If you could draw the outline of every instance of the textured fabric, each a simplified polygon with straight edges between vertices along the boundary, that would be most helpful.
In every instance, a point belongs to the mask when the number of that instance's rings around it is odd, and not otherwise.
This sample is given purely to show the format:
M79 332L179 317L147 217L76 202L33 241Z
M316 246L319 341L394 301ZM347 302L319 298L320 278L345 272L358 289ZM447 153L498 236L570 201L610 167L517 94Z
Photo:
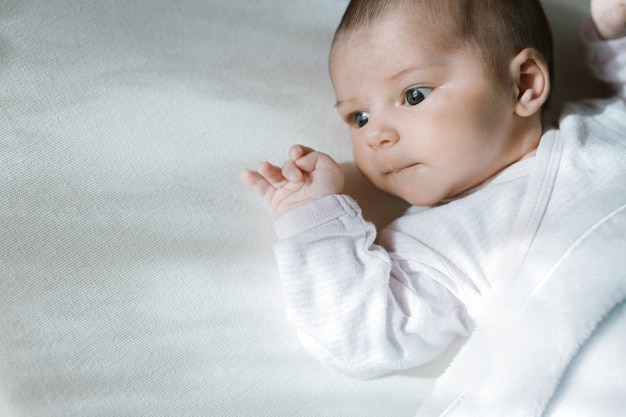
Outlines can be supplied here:
M281 164L290 145L300 142L332 154L348 170L348 192L358 200L367 219L384 225L405 206L371 189L354 170L348 136L333 107L335 100L327 73L328 47L347 0L4 0L0 2L0 417L230 417L350 417L411 416L451 357L408 372L365 382L356 381L319 365L303 349L286 317L273 250L272 214L239 181L239 170L267 159ZM578 62L574 36L589 0L545 0L557 40L557 77L555 104L574 94L597 92Z
M328 46L346 2L339 1L159 0L3 0L0 4L0 417L21 417L346 416L410 415L432 383L432 370L421 379L402 375L363 384L318 366L301 348L295 333L286 320L271 246L274 240L271 215L239 181L239 170L265 159L281 160L294 140L329 150L341 160L350 160L350 150L333 106L334 98L327 73Z

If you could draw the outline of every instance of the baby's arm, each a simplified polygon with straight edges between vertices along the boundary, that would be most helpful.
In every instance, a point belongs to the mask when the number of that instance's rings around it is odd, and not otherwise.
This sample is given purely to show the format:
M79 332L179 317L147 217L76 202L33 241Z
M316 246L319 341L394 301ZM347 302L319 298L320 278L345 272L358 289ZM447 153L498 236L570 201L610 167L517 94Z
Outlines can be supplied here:
M247 170L242 171L242 178L249 186L255 190L272 209L279 216L295 208L327 196L341 193L344 185L344 172L340 165L329 156L300 145L295 145L289 149L289 159L282 168L264 161L259 167L258 172Z
M293 210L278 219L274 226L280 240L274 245L289 320L295 326L304 345L318 360L347 374L362 378L368 378L419 365L431 360L443 351L457 335L468 336L471 322L463 302L444 286L446 281L453 281L461 288L461 277L442 277L444 271L451 273L457 269L419 240L392 229L385 231L386 238L395 251L391 253L375 243L376 231L373 225L365 221L356 202L346 195L332 195ZM399 254L408 250L422 261L410 262Z
M626 35L626 0L591 0L591 15L596 29L599 35L606 40L619 38Z
M342 168L327 155L296 144L290 149L289 158L282 168L265 162L260 165L258 172L244 170L242 179L267 202L279 216L274 226L280 240L274 245L289 319L295 326L305 347L322 362L353 376L367 378L427 362L442 352L457 335L468 335L471 321L461 300L431 276L435 269L421 264L412 268L404 267L383 248L374 244L376 228L364 220L357 204L347 196L340 195L344 179ZM432 290L418 293L406 283L415 283ZM419 242L411 242L412 251L429 252L429 248L419 246Z

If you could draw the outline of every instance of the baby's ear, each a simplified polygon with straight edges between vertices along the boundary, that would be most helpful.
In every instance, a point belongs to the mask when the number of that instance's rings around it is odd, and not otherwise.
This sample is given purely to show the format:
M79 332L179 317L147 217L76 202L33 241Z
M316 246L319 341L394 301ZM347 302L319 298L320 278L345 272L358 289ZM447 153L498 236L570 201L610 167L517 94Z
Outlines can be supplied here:
M511 62L511 74L516 84L516 94L515 113L522 117L528 117L538 112L546 102L549 96L550 90L550 77L548 65L539 51L533 48L526 48L517 54Z

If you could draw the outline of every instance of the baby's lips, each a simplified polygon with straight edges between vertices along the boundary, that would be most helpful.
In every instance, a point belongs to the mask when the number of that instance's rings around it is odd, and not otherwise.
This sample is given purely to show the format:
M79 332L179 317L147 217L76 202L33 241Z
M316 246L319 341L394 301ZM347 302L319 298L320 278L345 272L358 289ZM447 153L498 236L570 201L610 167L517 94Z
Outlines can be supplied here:
M401 164L395 165L388 169L386 173L391 174L398 173L408 168L411 168L420 164L421 163L407 163L405 164Z

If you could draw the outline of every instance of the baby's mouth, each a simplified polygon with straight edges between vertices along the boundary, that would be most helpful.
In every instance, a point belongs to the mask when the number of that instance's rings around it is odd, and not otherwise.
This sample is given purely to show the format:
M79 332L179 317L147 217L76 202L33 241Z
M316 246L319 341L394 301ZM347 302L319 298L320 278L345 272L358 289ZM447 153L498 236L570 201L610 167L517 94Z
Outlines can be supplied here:
M398 168L394 168L387 171L388 176L389 175L392 174L398 174L403 172L407 170L416 166L420 165L420 163L411 163L413 164L404 165Z

